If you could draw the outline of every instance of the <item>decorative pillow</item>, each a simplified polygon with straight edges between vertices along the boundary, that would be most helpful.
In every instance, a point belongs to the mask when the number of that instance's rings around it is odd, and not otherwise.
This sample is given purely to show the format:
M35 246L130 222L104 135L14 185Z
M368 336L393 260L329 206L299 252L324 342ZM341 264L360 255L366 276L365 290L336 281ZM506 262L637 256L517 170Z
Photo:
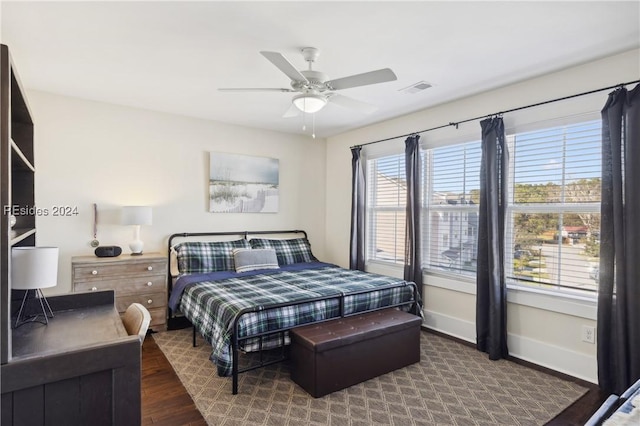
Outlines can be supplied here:
M313 256L309 242L306 238L292 239L266 239L257 238L249 240L253 249L262 248L270 248L275 249L279 265L284 265L296 263L311 262L317 261L317 259Z
M234 249L233 253L235 265L235 269L238 273L257 270L268 269L279 269L278 261L276 255L276 251L273 249Z
M244 239L230 241L202 242L188 242L177 244L174 248L177 257L178 269L181 274L204 273L222 271L231 271L235 270L234 261L232 250L236 248L249 248L251 247L248 241Z

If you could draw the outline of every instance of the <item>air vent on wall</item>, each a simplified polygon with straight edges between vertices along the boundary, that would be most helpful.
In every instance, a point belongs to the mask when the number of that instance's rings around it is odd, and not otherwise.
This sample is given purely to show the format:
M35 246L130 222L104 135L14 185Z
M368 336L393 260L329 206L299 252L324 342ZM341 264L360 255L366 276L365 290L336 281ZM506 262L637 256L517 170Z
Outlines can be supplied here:
M412 84L412 85L405 88L398 90L406 94L414 94L429 88L433 86L429 83L424 81L419 81L419 82Z

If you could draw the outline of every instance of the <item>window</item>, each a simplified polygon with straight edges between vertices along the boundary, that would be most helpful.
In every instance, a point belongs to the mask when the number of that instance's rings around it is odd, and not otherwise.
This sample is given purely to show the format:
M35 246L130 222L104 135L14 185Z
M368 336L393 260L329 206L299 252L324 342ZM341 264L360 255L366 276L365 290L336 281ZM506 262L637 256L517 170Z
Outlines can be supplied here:
M404 154L371 159L367 161L367 249L367 260L376 260L404 264L404 240L406 217L406 179Z
M474 142L430 149L426 150L423 163L424 171L424 204L422 220L423 232L423 265L430 270L473 275L476 268L480 164L481 158L480 142Z
M601 183L601 124L599 120L519 134L509 137L511 164L506 249L507 275L519 283L557 290L571 291L576 289L596 291L598 278Z
M509 149L509 198L506 212L505 249L505 270L510 284L533 286L561 292L596 291L599 272L601 174L601 125L599 120L506 135ZM422 234L423 266L427 271L474 277L476 272L481 152L481 143L477 141L423 150L422 193ZM406 191L404 154L368 160L367 165L368 190L367 217L368 259L401 264L404 260L404 244Z

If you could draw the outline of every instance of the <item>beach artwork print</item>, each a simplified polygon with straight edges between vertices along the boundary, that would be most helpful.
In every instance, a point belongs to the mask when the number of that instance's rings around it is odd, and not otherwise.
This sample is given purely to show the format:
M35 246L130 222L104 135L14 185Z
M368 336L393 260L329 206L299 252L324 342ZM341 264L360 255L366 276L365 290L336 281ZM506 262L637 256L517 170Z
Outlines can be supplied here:
M216 213L278 213L279 187L279 160L271 158L233 154L210 152L209 211Z

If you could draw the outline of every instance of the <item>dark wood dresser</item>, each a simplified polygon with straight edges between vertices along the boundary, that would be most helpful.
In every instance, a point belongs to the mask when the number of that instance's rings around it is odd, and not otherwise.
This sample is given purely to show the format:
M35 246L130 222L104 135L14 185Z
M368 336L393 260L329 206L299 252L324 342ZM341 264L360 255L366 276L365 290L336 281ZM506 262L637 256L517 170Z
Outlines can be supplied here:
M55 314L48 325L37 323L25 324L12 331L12 356L9 362L1 366L1 416L0 421L1 425L93 425L139 425L141 421L141 346L137 336L128 336L115 307L114 291L95 291L47 298Z

